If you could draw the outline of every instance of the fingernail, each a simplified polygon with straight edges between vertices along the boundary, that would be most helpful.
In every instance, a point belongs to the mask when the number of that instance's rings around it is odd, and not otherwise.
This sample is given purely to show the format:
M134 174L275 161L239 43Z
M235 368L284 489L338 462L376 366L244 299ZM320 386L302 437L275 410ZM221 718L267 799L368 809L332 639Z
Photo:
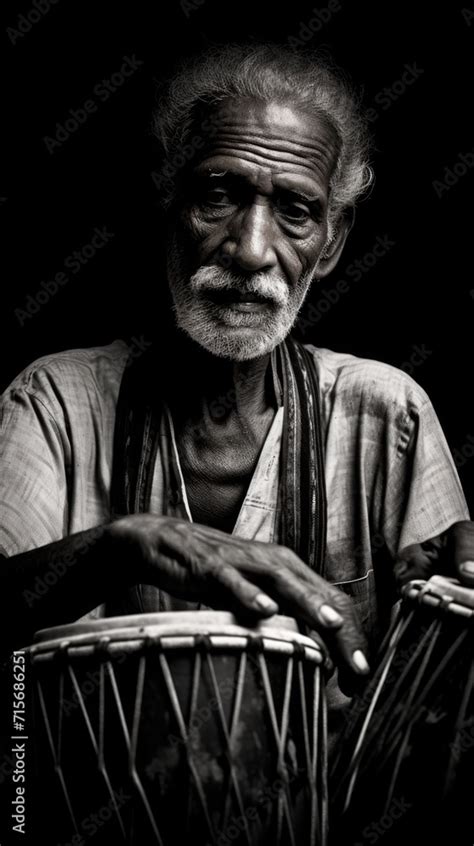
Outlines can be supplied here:
M339 613L329 605L323 603L319 610L320 615L324 622L329 625L340 625L343 623L343 619Z
M460 569L465 573L470 576L474 576L474 562L472 561L465 561L460 564Z
M352 660L353 658L353 663L356 669L360 672L364 674L368 673L370 669L367 661L364 654L361 650L357 650L353 653Z
M278 607L274 601L270 598L264 594L258 594L255 599L255 602L262 610L267 611L271 610L275 613L278 609Z

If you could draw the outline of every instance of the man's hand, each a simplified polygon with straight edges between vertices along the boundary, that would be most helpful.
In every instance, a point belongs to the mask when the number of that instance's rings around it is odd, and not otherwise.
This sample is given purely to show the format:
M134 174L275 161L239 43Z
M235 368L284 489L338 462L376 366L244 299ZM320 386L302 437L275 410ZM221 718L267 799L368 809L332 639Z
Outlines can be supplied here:
M452 568L452 572L446 574L458 578L463 585L474 588L474 522L470 521L462 521L451 526L447 533L447 549L448 557L451 561Z
M339 684L349 691L369 670L364 654L365 645L350 598L310 570L293 552L282 546L245 540L208 527L173 518L141 514L121 518L108 527L114 554L120 557L131 583L153 584L179 598L202 602L214 608L231 611L238 616L256 619L280 612L297 618L322 638L339 670Z
M456 578L466 587L474 588L474 521L460 521L452 526L440 536L420 544L413 544L402 551L394 567L394 573L400 585L414 579L428 579L435 574Z

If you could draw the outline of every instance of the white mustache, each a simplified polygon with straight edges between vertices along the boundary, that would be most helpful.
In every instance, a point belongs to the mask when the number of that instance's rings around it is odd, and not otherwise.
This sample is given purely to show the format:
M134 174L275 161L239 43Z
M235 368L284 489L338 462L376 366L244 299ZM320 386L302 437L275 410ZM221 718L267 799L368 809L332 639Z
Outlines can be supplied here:
M189 290L196 294L202 294L208 291L215 291L238 290L240 294L245 293L257 295L272 302L277 306L283 306L287 304L289 296L287 283L278 272L272 271L255 273L252 277L242 277L222 268L215 266L205 266L198 269L189 280Z

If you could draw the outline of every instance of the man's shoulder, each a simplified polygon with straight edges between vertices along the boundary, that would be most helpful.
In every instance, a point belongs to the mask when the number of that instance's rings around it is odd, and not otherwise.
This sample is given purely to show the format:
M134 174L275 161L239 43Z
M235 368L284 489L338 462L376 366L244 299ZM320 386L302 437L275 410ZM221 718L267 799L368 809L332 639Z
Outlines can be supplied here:
M48 398L54 401L72 394L79 400L82 393L86 394L93 390L103 393L118 387L129 355L129 347L124 340L116 340L108 345L67 350L45 355L29 364L13 381L4 394L23 392L37 397L47 403Z
M383 362L346 353L340 353L328 349L305 345L313 356L318 373L322 395L334 402L337 398L347 404L357 404L365 410L371 409L372 413L386 415L388 410L399 411L406 413L417 412L425 405L430 403L429 397L421 386L403 370Z

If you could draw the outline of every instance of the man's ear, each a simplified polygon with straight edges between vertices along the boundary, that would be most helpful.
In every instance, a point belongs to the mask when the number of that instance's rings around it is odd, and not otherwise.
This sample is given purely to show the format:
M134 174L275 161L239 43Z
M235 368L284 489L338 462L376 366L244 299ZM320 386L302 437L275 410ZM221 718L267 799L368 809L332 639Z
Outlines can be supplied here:
M314 278L319 279L323 278L330 274L336 266L342 253L347 237L354 224L355 218L355 208L349 208L344 210L333 224L333 231L331 239L327 242L323 250L318 263Z

